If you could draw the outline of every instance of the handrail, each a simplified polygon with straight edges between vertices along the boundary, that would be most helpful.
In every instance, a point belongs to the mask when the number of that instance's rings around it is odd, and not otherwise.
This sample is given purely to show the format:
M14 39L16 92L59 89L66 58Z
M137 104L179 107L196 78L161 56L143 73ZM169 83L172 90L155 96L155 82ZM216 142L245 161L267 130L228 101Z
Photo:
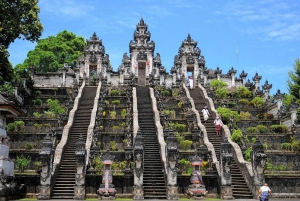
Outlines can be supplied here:
M63 130L61 139L59 143L56 148L54 156L52 172L52 176L54 172L55 173L57 167L60 163L61 161L61 157L64 150L66 144L68 140L70 129L72 128L75 116L79 105L82 97L83 91L85 87L86 83L86 80L84 79L82 84L78 92L78 94L76 98L75 99L73 108L69 113L68 123L65 125Z
M154 91L153 88L150 88L150 95L152 103L152 107L154 114L154 119L157 130L157 134L158 140L160 147L161 157L164 167L164 172L166 176L167 170L166 158L166 154L165 150L166 144L164 140L164 136L163 129L160 122L160 117L159 113L157 109L157 104L156 99L154 95Z
M229 128L225 125L223 125L224 135L232 146L234 154L233 155L235 158L236 162L240 165L242 174L246 181L246 182L251 189L253 195L256 195L256 187L254 184L253 178L254 176L252 167L251 162L245 161L243 155L243 154L238 144L237 144L231 140L231 134ZM211 98L208 97L205 89L199 84L198 85L198 86L201 90L205 99L209 102L212 113L213 111L216 115L217 113L217 111L215 109L214 104Z
M83 82L78 92L78 94L74 101L74 105L72 109L69 113L69 116L67 124L65 125L63 130L62 135L60 142L56 147L55 154L54 152L54 157L52 166L51 177L52 175L50 187L51 194L54 184L54 182L58 173L58 172L60 165L62 154L64 152L65 146L69 138L70 129L72 128L74 120L74 118L77 112L78 107L81 101L82 95L85 88L86 83L86 79L83 79Z
M185 89L186 93L187 96L190 101L192 106L192 110L196 115L197 119L197 123L203 133L203 137L204 143L209 150L210 150L212 154L213 164L215 164L216 169L219 176L221 175L220 169L220 165L217 158L214 147L211 142L209 142L207 133L206 128L201 122L199 112L195 107L194 101L191 97L189 91L189 90L184 84L183 87ZM212 104L210 104L212 113L213 112L216 113L212 100L205 94L204 98L209 100L208 101ZM205 90L204 92L206 93Z
M100 91L102 84L102 82L99 82L98 85L95 98L94 99L94 103L93 108L91 114L91 118L90 123L88 127L86 143L86 158L85 171L86 173L88 163L89 161L90 150L92 142L92 141L94 134L94 130L96 118L98 107L98 103L100 95Z

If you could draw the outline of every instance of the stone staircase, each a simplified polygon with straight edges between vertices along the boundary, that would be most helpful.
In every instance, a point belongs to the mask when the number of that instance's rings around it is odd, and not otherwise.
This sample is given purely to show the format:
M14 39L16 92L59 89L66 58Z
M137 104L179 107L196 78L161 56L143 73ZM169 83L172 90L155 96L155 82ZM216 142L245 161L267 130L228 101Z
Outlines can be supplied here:
M62 155L62 158L59 170L56 178L54 187L52 193L52 199L73 199L74 195L75 177L76 168L75 157L76 144L78 141L80 134L82 134L84 142L86 140L88 127L90 123L91 113L93 106L94 100L96 93L97 87L92 87L88 86L90 87L85 87L82 98L75 117L74 118L73 126L70 131L69 139L65 146L65 149Z
M237 165L233 157L232 162L231 171L233 191L233 197L236 199L251 199L254 197L253 196L243 177L241 172ZM206 129L209 141L213 144L218 161L220 161L220 152L221 144L223 141L222 135L218 136L216 135L215 128L213 123L214 119L215 118L211 116L208 120L204 125ZM201 90L199 88L195 88L195 89L190 90L190 95L193 99L195 104L195 108L199 111L201 122L203 122L203 116L201 111L206 104L204 99L201 94Z
M163 166L161 161L160 150L156 133L156 128L154 122L151 100L148 87L137 86L137 99L138 117L138 121L141 133L144 138L144 166L143 179L144 195L144 199L155 199L155 200L167 198L166 193L166 187L164 175L163 170Z

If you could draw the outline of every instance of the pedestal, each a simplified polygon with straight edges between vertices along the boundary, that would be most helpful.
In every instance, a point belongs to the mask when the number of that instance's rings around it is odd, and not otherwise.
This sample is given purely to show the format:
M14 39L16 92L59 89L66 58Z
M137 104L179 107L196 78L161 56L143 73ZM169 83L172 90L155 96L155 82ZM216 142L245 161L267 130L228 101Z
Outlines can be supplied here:
M85 200L85 186L75 186L74 189L74 195L73 199L78 200Z
M142 186L134 186L133 191L133 200L142 200L144 199L144 195L143 197L144 193L143 188Z
M43 186L39 186L40 192L38 198L40 200L49 200L50 198L50 186L44 185Z
M229 200L234 199L232 192L233 187L231 186L221 186L221 199Z
M176 186L167 186L168 191L166 192L168 192L167 197L168 200L177 200L179 199L178 192L178 187Z

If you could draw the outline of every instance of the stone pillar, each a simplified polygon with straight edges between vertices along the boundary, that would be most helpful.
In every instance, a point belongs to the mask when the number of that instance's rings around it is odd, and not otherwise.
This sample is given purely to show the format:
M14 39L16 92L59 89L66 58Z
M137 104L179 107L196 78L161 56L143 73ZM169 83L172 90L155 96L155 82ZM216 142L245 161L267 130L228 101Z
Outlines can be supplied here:
M228 73L231 75L231 87L234 86L235 86L235 75L237 71L235 70L234 70L233 66L229 71Z
M251 159L252 167L254 175L253 180L254 178L254 185L258 187L262 186L264 182L264 168L266 163L267 155L264 153L263 146L260 142L258 138L256 138L256 142L255 143L252 147Z
M41 172L40 179L39 194L38 199L41 200L49 200L50 198L50 194L51 188L50 190L51 182L51 167L53 155L53 152L51 139L49 135L47 135L44 140L42 149L41 150L39 153L39 158L41 162Z
M265 89L264 94L264 99L265 101L270 98L270 94L269 96L270 92L271 87L272 89L272 84L269 84L267 80L266 81L265 83L262 87L264 91Z
M135 139L134 150L134 160L135 164L134 171L134 179L133 200L142 200L144 199L143 182L143 169L144 163L143 165L144 155L144 151L143 138L139 129L137 132L137 135Z
M233 199L232 189L233 189L231 181L231 163L233 155L232 154L232 149L231 145L228 141L226 137L221 145L220 155L221 173L221 199L230 200L228 199Z
M167 199L170 200L177 200L179 199L178 195L177 176L177 167L178 153L178 149L177 138L175 137L172 129L169 129L168 132L169 134L167 138L166 152L167 162Z
M86 154L85 143L84 143L82 135L80 135L80 136L77 143L76 144L76 149L75 153L76 165L75 182L74 191L74 195L73 199L78 200L84 200L85 198L85 162Z
M255 83L255 92L258 88L259 90L260 81L262 77L263 76L258 76L258 74L257 72L253 78L252 78Z

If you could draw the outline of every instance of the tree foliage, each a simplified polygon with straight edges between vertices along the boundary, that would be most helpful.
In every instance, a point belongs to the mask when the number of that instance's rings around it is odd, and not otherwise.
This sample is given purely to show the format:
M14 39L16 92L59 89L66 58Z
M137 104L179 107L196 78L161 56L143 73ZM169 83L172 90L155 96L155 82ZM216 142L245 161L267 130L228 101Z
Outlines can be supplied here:
M38 0L1 0L0 3L0 71L2 74L0 80L1 82L10 80L13 76L13 70L11 65L8 60L9 55L8 48L11 43L15 41L15 39L23 37L24 40L28 40L33 42L38 40L43 30L43 27L38 16L40 9L38 6Z
M210 85L214 91L218 90L218 89L227 87L229 85L227 83L221 80L220 80L215 79L211 81L210 84Z
M294 73L293 71L289 71L288 73L289 77L289 80L287 81L289 93L295 98L295 101L300 102L299 99L300 101L300 60L298 59L296 59L294 66Z
M59 68L63 67L64 63L73 64L77 61L79 54L81 54L83 50L85 45L85 41L83 37L77 37L74 33L64 30L55 36L51 36L47 38L40 40L33 51L29 51L28 56L23 65L23 68L27 68L30 66L34 65L37 72L56 72Z

